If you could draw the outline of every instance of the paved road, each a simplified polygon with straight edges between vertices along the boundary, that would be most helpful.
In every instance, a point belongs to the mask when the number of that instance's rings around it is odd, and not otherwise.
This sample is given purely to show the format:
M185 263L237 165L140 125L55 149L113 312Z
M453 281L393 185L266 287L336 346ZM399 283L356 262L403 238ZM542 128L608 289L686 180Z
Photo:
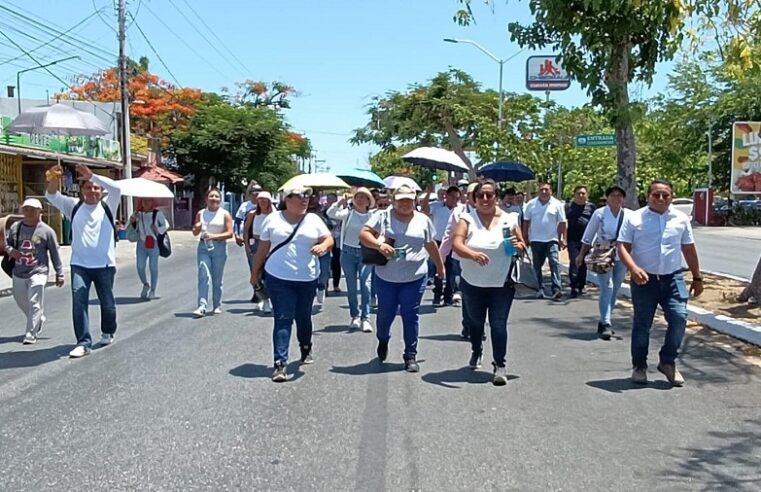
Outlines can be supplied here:
M250 314L244 260L237 249L227 267L225 314L200 320L189 319L196 292L192 250L186 246L162 266L161 300L145 303L134 300L139 285L127 267L117 276L120 326L117 342L80 361L64 358L73 340L68 320L68 292L48 288L50 318L43 341L32 347L20 346L21 317L8 298L0 299L3 321L0 336L0 489L5 490L480 490L761 490L761 370L733 350L716 347L710 334L689 335L681 364L688 386L671 391L655 371L646 389L629 384L627 313L622 311L615 323L624 340L604 343L593 338L595 303L592 298L557 304L533 299L517 300L511 320L508 387L492 387L489 372L466 369L470 346L457 338L459 314L453 308L423 309L420 375L402 373L400 332L396 325L389 363L382 367L374 359L374 336L347 330L346 298L329 298L325 312L316 316L315 364L302 369L291 363L292 380L280 386L271 382L271 320Z
M751 277L761 252L761 227L745 227L741 228L733 227L695 227L694 232L699 253L702 269L747 278Z

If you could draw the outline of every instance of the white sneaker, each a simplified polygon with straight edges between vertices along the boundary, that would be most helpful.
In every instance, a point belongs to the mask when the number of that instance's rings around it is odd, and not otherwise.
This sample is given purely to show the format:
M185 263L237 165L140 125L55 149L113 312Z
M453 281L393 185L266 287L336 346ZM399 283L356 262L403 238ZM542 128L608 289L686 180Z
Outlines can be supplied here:
M91 350L89 347L79 345L72 349L69 353L69 357L72 358L80 358L90 354Z
M461 294L459 293L454 293L453 296L453 302L460 302L462 299Z
M358 317L354 317L351 319L350 328L353 329L361 329L361 319Z
M142 289L140 296L140 298L146 300L149 298L150 286L149 284L143 284Z
M200 306L192 313L195 318L202 318L206 316L206 311L205 307L201 306Z
M35 344L37 341L37 339L32 333L28 332L30 333L26 333L24 338L22 342L22 344L28 345L31 344Z
M222 313L221 307L216 307L212 312L212 314L217 315Z
M372 326L368 319L365 319L361 321L361 327L363 332L366 333L371 333L374 331Z
M324 302L326 294L326 290L324 289L322 290L318 290L317 292L316 299L318 304L322 305Z
M267 300L262 302L262 312L266 314L268 314L272 313L272 307L271 300Z
M153 300L158 299L158 296L157 296L155 291L154 290L150 290L148 294L148 298L149 300Z
M114 335L112 334L102 334L102 336L99 343L101 346L106 346L112 344L114 341Z

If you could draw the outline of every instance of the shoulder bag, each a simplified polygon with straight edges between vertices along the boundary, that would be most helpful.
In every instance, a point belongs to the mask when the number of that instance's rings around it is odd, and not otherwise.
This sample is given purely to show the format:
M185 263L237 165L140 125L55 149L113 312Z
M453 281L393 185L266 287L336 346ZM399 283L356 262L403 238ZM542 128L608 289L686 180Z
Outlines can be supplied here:
M615 238L611 241L599 239L595 240L590 251L585 258L585 263L588 269L596 273L601 274L607 273L613 268L616 257L616 241L624 220L624 210L621 209Z
M152 223L153 231L156 236L159 252L159 256L165 258L171 256L172 252L172 247L168 232L160 233L157 232L156 223L156 219L158 210L153 210L152 219Z
M363 244L360 244L362 263L370 265L383 266L388 263L388 258L379 251L379 250L367 247ZM380 213L384 216L381 223L381 230L378 237L381 238L381 237L385 238L385 234L386 230L389 226L389 211L384 211Z

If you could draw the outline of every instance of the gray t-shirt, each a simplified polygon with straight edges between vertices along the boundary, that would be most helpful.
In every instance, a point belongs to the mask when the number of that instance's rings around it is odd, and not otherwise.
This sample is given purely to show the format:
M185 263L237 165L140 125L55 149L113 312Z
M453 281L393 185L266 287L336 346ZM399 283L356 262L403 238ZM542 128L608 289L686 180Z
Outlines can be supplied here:
M429 257L424 245L435 240L435 230L432 222L428 216L416 211L408 224L398 220L391 209L387 212L374 214L369 220L366 225L385 236L394 240L394 248L404 250L404 257L391 257L385 266L375 266L375 271L379 278L388 282L399 283L405 283L418 280L428 273L427 262Z
M14 263L13 276L18 278L27 279L34 275L41 274L48 276L49 271L48 256L53 263L56 275L63 276L63 269L55 233L46 223L40 222L35 226L26 225L20 221L12 225L6 237L6 252L14 249L20 252L22 257Z

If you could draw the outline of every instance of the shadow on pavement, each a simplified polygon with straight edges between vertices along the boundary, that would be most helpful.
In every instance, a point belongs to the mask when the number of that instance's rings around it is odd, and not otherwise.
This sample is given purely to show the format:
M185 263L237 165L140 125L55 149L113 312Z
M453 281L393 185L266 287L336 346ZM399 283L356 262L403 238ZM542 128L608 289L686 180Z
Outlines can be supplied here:
M314 333L349 333L353 332L362 333L361 330L353 329L347 324L342 324L338 325L327 325L322 328L318 330L314 330Z
M222 304L253 304L250 299L244 299L246 300L241 299L237 299L235 300L224 300L223 299Z
M0 359L0 370L27 367L33 367L45 364L66 356L73 345L70 344L34 350L21 350L3 353Z
M427 373L423 375L421 379L428 383L453 389L460 389L462 384L483 384L492 383L493 377L492 373L480 370L475 370L469 367L463 367L459 369L454 369L433 373ZM520 376L512 374L508 374L508 381L516 380ZM455 383L461 383L460 385Z
M115 305L128 305L139 304L148 302L148 299L143 299L139 297L115 297ZM98 306L101 302L97 299L89 299L89 305L94 306Z
M392 363L386 362L382 363L376 358L370 361L352 366L347 366L343 367L337 366L333 366L330 370L330 372L348 375L366 375L382 373L395 372L404 371L404 364L400 363Z
M419 336L420 339L425 339L437 341L448 341L465 342L470 343L468 339L464 338L458 334L450 333L452 334L443 334L435 335Z
M178 318L191 319L195 319L195 316L191 313L193 312L183 312L181 313L174 313L174 317Z
M700 484L702 490L761 491L761 468L759 468L758 456L761 451L761 420L747 420L742 423L738 422L736 431L711 431L707 435L715 444L708 447L692 447L673 451L669 462L673 464L659 474L665 484L671 483L670 489L690 489Z
M274 367L260 364L246 363L230 370L229 374L237 377L248 378L262 378L271 379ZM292 362L287 366L288 381L294 381L302 377L305 373L299 369L301 365L299 362Z
M4 337L0 337L0 344L11 343L20 343L24 340L24 335L17 335L19 336Z
M585 384L594 388L599 389L613 393L623 393L627 391L652 389L659 390L668 390L672 389L671 384L664 380L650 380L647 385L634 384L629 377L605 380L589 381Z
M716 334L705 327L695 332L688 332L685 336L680 353L678 365L688 384L692 381L702 384L721 384L730 383L734 385L748 384L761 379L761 371L744 357L730 347L726 348L716 341ZM659 349L665 332L659 328L657 338L651 339L651 351Z

